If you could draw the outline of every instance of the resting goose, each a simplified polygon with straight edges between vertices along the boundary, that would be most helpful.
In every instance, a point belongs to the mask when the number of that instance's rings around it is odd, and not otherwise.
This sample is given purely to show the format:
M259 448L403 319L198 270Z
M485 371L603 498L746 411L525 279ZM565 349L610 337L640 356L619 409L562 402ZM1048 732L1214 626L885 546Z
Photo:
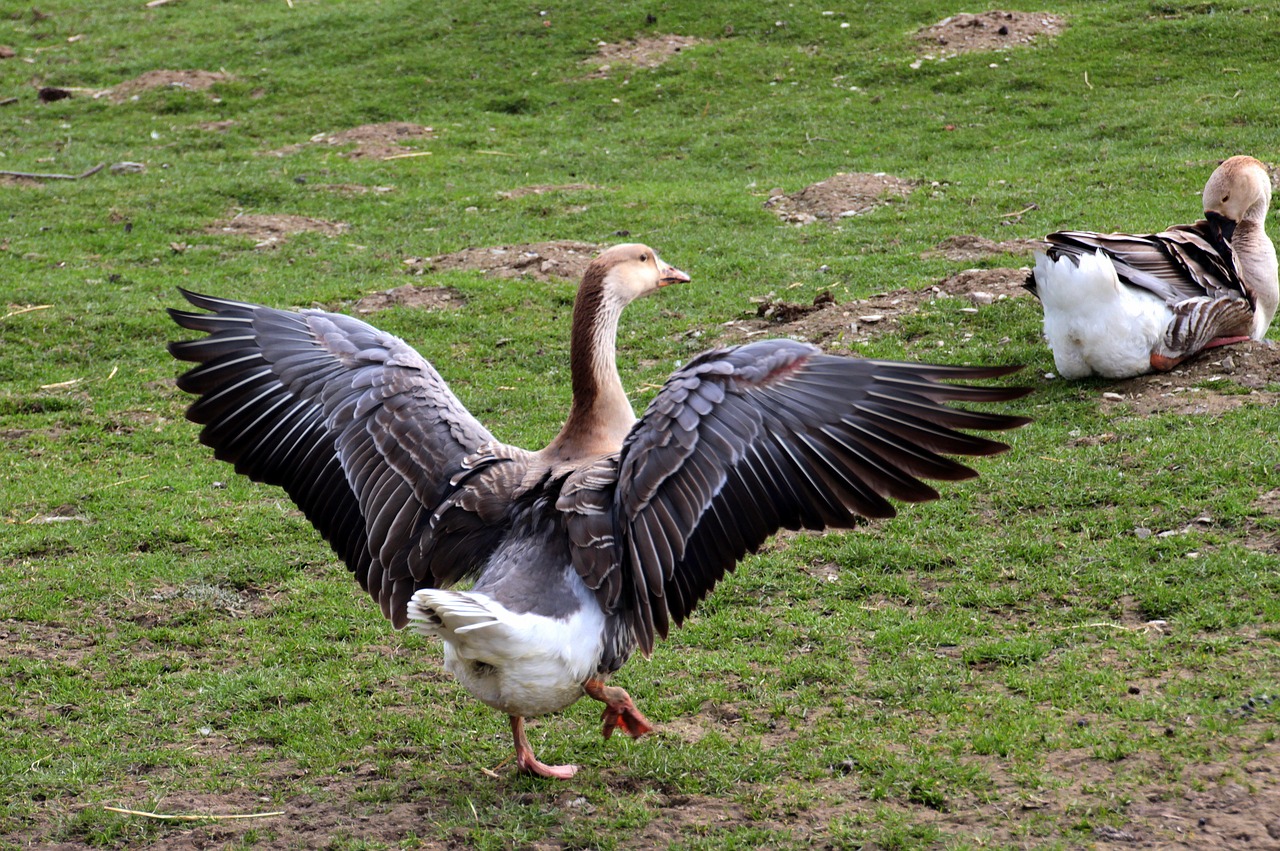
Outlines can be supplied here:
M1250 156L1235 156L1223 162L1211 175L1202 194L1205 219L1149 235L1110 234L1070 231L1049 234L1047 254L1037 254L1033 271L1025 286L1043 302L1045 335L1052 350L1058 372L1065 378L1081 378L1093 374L1116 379L1170 369L1203 349L1265 337L1280 299L1275 248L1264 229L1272 188L1266 166Z
M295 312L182 292L191 303L212 313L169 310L178 325L208 336L169 345L174 357L199 364L178 378L179 387L199 396L186 415L204 426L200 439L244 476L284 487L393 623L443 638L445 666L476 698L509 716L520 771L568 779L577 767L541 763L524 734L524 718L562 710L585 694L604 703L604 736L619 728L636 738L652 728L624 690L605 683L636 649L647 655L736 562L779 528L852 527L859 516L888 517L896 513L886 497L917 502L938 497L919 477L958 481L976 473L942 454L989 455L1006 446L955 429L1009 430L1027 419L947 407L945 401L1001 402L1025 395L1025 388L957 386L939 380L999 377L1018 368L936 366L829 356L802 342L770 340L707 351L673 373L637 422L615 367L615 336L621 309L634 299L689 278L642 244L612 246L589 264L575 302L571 342L572 405L563 428L545 448L532 452L499 442L464 408L432 365L401 340L356 319L312 309ZM468 592L448 589L462 579L475 580Z

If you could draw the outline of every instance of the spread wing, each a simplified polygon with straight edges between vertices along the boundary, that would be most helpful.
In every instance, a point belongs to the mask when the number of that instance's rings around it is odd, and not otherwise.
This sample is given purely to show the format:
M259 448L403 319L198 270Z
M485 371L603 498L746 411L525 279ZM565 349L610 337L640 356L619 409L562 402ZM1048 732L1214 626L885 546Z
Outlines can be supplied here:
M1054 233L1046 237L1051 259L1103 250L1110 256L1121 280L1152 292L1171 305L1190 298L1247 297L1236 267L1231 247L1218 226L1208 220L1200 220L1193 224L1174 226L1165 231L1150 235L1106 234L1072 231Z
M1025 418L955 409L941 403L950 400L981 402L1011 400L1029 392L1026 388L978 387L940 383L940 379L978 379L1008 374L1018 367L952 367L888 362L823 355L814 346L787 340L770 340L705 353L672 375L629 435L618 459L610 523L594 519L596 549L580 545L574 562L606 606L634 608L633 627L642 651L650 653L655 636L666 636L671 620L678 624L744 554L755 549L778 528L849 528L861 517L888 517L896 513L888 498L917 503L939 495L920 479L959 480L977 474L942 454L989 455L1005 449L1004 444L963 433L955 429L1008 429L1027 423ZM611 565L598 554L610 542L617 554Z
M406 603L416 588L446 586L478 568L497 539L493 527L505 518L491 503L476 504L456 480L484 479L485 489L519 483L510 466L521 463L523 451L502 446L461 404L432 365L401 340L354 318L315 310L285 311L182 291L191 303L212 313L169 310L176 324L208 336L169 344L174 357L199 364L178 379L179 388L199 396L186 415L204 426L200 439L239 472L255 480L283 487L398 628L407 621ZM432 522L437 507L447 500L460 535L468 538L470 557L454 559L455 549L441 542ZM468 524L457 521L458 505L477 512ZM467 458L484 447L483 462L476 466Z

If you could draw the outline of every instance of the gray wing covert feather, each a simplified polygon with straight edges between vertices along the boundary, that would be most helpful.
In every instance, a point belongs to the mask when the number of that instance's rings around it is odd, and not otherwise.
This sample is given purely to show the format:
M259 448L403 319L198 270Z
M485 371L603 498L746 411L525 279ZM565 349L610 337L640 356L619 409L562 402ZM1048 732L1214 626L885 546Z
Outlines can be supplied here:
M938 379L976 379L1008 374L1013 368L942 367L828 356L809 345L787 340L769 340L703 354L672 375L625 441L617 469L615 574L596 581L604 605L634 607L633 626L643 652L650 652L656 636L665 636L673 619L677 626L735 563L779 528L849 528L861 517L888 517L896 513L888 498L913 502L936 498L937 493L917 477L950 480L971 477L975 472L941 454L988 455L1007 447L954 429L1009 429L1027 422L1022 418L947 408L945 401L1003 401L1025 395L1027 389L943 384Z
M1147 289L1171 304L1190 298L1205 297L1246 296L1235 266L1231 248L1207 221L1201 220L1189 225L1177 225L1159 233L1147 235L1115 234L1068 231L1051 234L1046 238L1050 245L1049 255L1055 258L1064 254L1075 256L1101 249L1111 256L1119 277L1129 284Z
M200 396L187 415L205 426L200 439L250 478L284 487L397 627L405 623L404 605L415 588L454 581L458 576L437 575L421 556L432 533L430 521L434 508L454 488L451 479L463 469L463 459L494 438L460 403L431 364L400 339L350 317L313 310L292 312L183 292L190 302L213 313L169 312L179 326L209 333L207 337L170 344L173 356L199 364L179 378L179 387Z

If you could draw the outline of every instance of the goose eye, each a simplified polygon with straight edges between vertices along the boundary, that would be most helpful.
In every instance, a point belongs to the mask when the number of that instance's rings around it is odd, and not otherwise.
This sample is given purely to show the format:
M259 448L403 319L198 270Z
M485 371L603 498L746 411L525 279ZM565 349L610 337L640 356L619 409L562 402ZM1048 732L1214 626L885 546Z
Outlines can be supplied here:
M649 258L647 254L641 254L640 258L639 258L641 262L647 262Z

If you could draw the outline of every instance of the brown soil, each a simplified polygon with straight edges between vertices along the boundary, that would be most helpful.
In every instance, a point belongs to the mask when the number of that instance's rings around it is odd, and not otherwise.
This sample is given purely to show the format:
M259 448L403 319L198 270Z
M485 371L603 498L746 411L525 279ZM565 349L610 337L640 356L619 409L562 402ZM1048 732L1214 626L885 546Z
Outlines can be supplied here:
M373 186L351 183L341 183L339 184L308 184L310 189L321 191L327 191L345 195L359 195L371 192L378 193L388 193L394 191L394 187L388 186Z
M990 10L979 14L959 13L918 31L914 36L922 49L934 56L951 56L966 52L999 50L1034 42L1039 37L1050 37L1059 33L1063 26L1063 19L1047 12L1035 13Z
M1043 241L1030 239L1016 239L997 242L984 237L973 235L960 235L946 238L932 250L921 254L922 259L940 258L955 262L972 262L1006 254L1021 255L1029 258L1034 251L1043 247Z
M312 145L353 146L350 150L342 151L341 156L355 159L364 158L382 160L409 154L426 154L406 147L405 143L436 138L433 128L405 122L386 122L386 123L362 125L342 131L317 133L306 142L287 146L269 153L280 156L294 153Z
M505 199L516 199L532 195L538 196L550 193L586 191L603 189L603 187L587 183L572 183L574 184L550 185L536 185L521 187L499 193L499 197Z
M206 228L205 232L211 234L230 234L256 240L255 248L263 249L276 247L290 235L305 232L316 232L332 238L350 229L346 223L334 222L301 216L289 215L239 214L228 220L216 223Z
M118 103L126 101L143 92L159 88L171 87L188 89L196 91L204 91L216 84L233 79L232 75L224 72L214 72L199 70L155 70L146 72L135 78L121 83L104 93L112 101Z
M588 78L606 78L615 70L629 71L635 68L651 68L659 66L684 49L702 42L697 38L673 35L662 35L637 39L615 44L599 43L597 54L583 61L584 65L594 66L595 70L588 74ZM613 68L621 64L622 69Z
M1280 489L1274 489L1260 496L1254 503L1257 508L1263 522L1251 520L1247 529L1248 533L1244 540L1245 547L1261 552L1280 554L1280 531L1276 531L1280 523Z
M899 289L841 303L835 301L827 294L819 294L812 304L792 304L770 297L758 300L757 318L737 321L732 324L744 336L749 338L765 334L803 339L819 344L841 341L850 342L897 327L901 317L917 310L925 303L942 297L962 298L971 303L964 309L973 311L995 309L1000 301L1022 294L1030 297L1021 287L1028 271L1021 269L971 269L952 275L934 286L921 290Z
M480 248L469 248L453 253L430 258L411 258L405 262L417 275L429 270L477 270L489 275L507 278L527 276L544 281L554 278L577 281L601 247L595 244L569 241L540 243Z
M1152 374L1115 382L1104 390L1103 404L1118 414L1126 412L1141 416L1159 413L1171 413L1213 416L1246 404L1276 405L1279 394L1266 388L1276 386L1280 372L1280 346L1253 341L1205 351L1168 373Z
M881 173L839 173L832 177L809 186L793 194L786 194L780 189L774 189L764 206L787 222L802 225L821 219L830 220L862 214L911 194L916 182Z
M213 132L224 133L239 122L229 119L217 121L200 123L195 126L199 129L209 132Z
M40 180L12 175L0 175L0 186L8 186L30 188L41 187L45 187L45 182Z
M465 305L465 300L455 289L447 287L427 287L407 284L393 289L364 296L352 306L353 312L363 315L378 312L392 307L401 306L425 310L448 310L457 309Z

